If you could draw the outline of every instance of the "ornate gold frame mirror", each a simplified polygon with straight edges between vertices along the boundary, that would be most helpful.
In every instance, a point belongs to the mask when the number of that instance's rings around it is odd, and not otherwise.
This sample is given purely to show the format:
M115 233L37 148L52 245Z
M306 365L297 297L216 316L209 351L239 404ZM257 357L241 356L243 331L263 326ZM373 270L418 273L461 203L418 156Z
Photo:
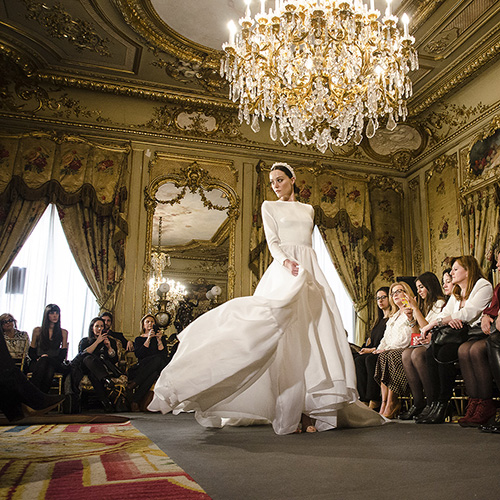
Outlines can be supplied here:
M155 274L154 264L161 260L163 269L162 277L181 283L185 287L190 298L200 303L198 314L212 306L206 296L207 292L217 286L220 290L216 302L222 302L234 297L235 263L235 232L236 222L239 215L239 199L233 189L224 182L211 176L205 169L194 163L155 179L145 189L145 204L147 211L146 259L144 266L144 281L143 312L156 312L155 294L150 285L152 275Z

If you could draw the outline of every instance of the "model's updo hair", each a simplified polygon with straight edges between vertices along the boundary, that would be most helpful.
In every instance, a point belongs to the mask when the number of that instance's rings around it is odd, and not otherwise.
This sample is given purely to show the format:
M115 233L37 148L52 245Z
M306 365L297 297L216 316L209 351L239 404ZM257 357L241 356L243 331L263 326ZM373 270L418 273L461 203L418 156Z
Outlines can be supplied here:
M271 168L271 171L277 170L281 171L291 179L295 178L296 180L295 173L292 167L286 163L274 163ZM299 195L300 191L295 182L293 185L294 194Z

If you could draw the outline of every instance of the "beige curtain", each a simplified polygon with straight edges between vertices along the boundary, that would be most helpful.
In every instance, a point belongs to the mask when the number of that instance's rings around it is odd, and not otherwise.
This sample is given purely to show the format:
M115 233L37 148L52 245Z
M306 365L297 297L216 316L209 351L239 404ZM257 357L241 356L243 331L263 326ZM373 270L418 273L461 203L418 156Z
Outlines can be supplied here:
M98 303L102 309L112 310L115 302L115 296L122 278L122 271L125 265L124 260L124 240L126 235L112 215L101 215L84 203L80 202L69 206L58 204L59 215L63 229L76 262L87 284L96 297Z
M260 161L256 168L257 174L257 181L254 200L250 248L249 267L253 274L253 287L255 288L258 282L271 262L272 258L269 251L266 243L261 214L261 206L264 200L268 199L268 191L266 188L266 180L268 175L268 171L264 171L265 164Z
M471 193L464 200L462 212L464 235L464 251L474 256L478 261L482 269L487 273L491 269L492 265L493 254L498 247L500 240L500 184L494 184L485 189Z
M43 214L47 206L47 201L43 199L33 201L24 199L17 191L9 189L0 198L0 279L5 275L20 250Z
M322 234L338 273L353 301L357 317L355 336L355 343L359 345L363 344L369 324L370 315L369 302L371 295L371 284L376 275L377 269L375 258L371 251L373 246L373 240L371 231L369 195L367 185L359 183L355 189L351 190L352 185L337 178L339 210L332 216L327 216L322 206L315 205L316 223ZM351 203L355 199L355 206Z

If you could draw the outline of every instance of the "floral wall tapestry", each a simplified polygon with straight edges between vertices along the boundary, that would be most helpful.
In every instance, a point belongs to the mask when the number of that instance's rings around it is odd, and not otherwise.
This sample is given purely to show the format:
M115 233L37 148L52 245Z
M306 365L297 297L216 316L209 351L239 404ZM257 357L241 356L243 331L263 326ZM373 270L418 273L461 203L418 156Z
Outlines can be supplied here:
M448 156L443 156L437 159L431 168L426 173L426 185L429 220L428 220L431 271L440 276L442 271L448 264L449 258L463 254L460 226L460 215L458 181L458 163L456 154Z

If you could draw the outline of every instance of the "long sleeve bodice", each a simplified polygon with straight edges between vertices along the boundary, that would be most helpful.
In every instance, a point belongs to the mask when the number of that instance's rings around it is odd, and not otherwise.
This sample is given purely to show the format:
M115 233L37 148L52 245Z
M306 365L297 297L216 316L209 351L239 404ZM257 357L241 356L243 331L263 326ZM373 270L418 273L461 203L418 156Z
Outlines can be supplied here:
M400 312L390 317L387 322L384 336L378 347L378 349L382 350L404 348L410 346L412 329L408 324L407 317L404 313Z
M282 264L287 259L291 258L283 247L287 245L295 245L312 246L312 233L314 221L314 211L313 207L299 202L269 201L265 201L262 205L262 216L267 243L271 254L276 261Z
M479 323L480 316L483 311L489 304L492 298L493 292L493 287L488 281L481 277L476 283L473 288L463 307L460 309L460 303L453 294L446 305L438 316L442 318L449 316L453 319L458 319L465 322L468 322L470 326L474 326Z

